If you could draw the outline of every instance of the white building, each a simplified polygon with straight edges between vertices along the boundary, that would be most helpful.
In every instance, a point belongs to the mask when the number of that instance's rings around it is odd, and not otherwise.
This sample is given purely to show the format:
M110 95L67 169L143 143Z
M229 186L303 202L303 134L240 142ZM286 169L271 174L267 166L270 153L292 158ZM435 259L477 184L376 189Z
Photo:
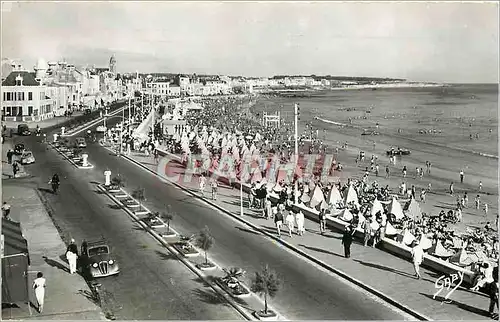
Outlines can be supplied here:
M50 118L54 116L54 112L56 101L48 95L49 93L47 87L36 80L36 74L24 70L19 66L17 66L6 78L2 83L1 91L2 103L2 115L4 120L21 122L32 121L38 121Z

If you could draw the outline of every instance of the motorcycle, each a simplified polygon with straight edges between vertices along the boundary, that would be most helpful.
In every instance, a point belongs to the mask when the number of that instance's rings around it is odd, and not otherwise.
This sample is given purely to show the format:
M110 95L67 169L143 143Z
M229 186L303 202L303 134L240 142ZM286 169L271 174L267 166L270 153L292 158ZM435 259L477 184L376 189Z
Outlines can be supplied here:
M54 194L57 194L57 192L59 188L59 182L52 182L52 180L50 181L49 182L50 185L51 183L52 191Z

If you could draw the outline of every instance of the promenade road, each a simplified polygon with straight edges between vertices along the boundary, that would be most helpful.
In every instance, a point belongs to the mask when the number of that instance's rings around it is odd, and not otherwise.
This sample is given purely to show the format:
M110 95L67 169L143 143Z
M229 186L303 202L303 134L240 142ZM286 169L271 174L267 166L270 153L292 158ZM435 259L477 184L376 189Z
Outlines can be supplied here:
M139 227L123 210L115 209L108 197L97 193L94 181L102 179L103 167L117 162L114 158L109 157L98 170L81 170L77 169L56 152L37 142L39 138L33 136L22 138L28 148L32 150L37 160L35 164L25 167L35 177L23 179L30 182L32 186L40 190L40 194L55 223L63 233L62 237L66 241L73 237L80 245L83 239L91 240L105 237L110 244L111 250L121 267L121 275L99 279L105 295L107 308L120 320L142 320L146 319L163 320L238 320L243 319L233 308L218 298L211 288L205 287L203 283L198 281L198 277L177 260L173 260L165 249ZM57 196L52 194L47 183L54 173L58 173L61 180L60 192ZM90 147L91 161L99 164L99 159L93 159L93 149ZM103 155L108 155L104 150L99 149Z

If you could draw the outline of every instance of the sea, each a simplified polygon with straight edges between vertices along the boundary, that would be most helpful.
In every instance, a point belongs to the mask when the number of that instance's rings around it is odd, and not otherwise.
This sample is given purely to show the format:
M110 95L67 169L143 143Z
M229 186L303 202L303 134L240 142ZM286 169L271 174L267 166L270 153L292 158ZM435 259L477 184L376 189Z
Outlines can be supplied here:
M253 109L254 113L274 113L279 111L285 122L283 126L292 125L294 104L298 102L300 110L300 124L308 123L317 128L324 128L333 123L349 124L360 128L360 131L378 131L456 148L480 153L490 156L498 156L498 84L455 84L446 86L428 87L362 89L330 90L310 92L294 92L292 96L271 96L261 95Z

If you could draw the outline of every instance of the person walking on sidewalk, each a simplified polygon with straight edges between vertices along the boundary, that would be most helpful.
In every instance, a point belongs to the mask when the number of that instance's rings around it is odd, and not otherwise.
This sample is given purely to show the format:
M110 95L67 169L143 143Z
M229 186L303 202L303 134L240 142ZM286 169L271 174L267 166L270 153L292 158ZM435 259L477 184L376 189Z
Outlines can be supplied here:
M74 249L69 247L66 253L66 257L68 261L69 265L69 270L70 274L72 274L76 273L77 265L77 259L78 257L77 252L74 252ZM74 243L73 245L76 247L76 246Z
M355 232L355 228L350 225L347 225L345 229L342 239L342 244L344 248L344 254L346 258L350 258L351 252L351 245L353 240L353 236Z
M217 194L218 184L216 179L214 178L212 178L211 182L212 196L212 200L216 200L217 198Z
M364 229L364 246L367 247L370 240L372 237L373 230L371 226L371 219L367 218L362 224L362 228Z
M283 222L283 213L279 212L276 215L275 213L274 219L277 230L278 237L281 237L281 229Z
M493 281L489 286L489 293L490 301L489 308L488 312L491 318L494 318L495 312L494 314L495 306L499 309L499 292L498 281L499 275L498 266L496 266L493 270ZM498 313L497 315L497 320L498 318Z
M480 209L480 197L481 196L477 195L474 200L475 206L477 211L478 210Z
M304 226L305 222L305 218L304 215L300 209L299 210L296 214L296 217L295 217L297 225L297 231L300 236L303 236L305 232L305 228Z
M417 242L413 242L413 247L411 252L415 273L415 277L418 279L422 278L421 277L420 272L420 265L422 264L424 257L424 252L422 246Z
M2 206L3 216L4 220L11 220L10 215L11 205L6 202L4 202Z
M202 174L199 179L199 189L202 197L205 197L204 192L206 184L206 178L204 174Z
M14 154L14 151L11 149L9 149L7 153L8 164L11 164L12 163L12 159Z
M452 197L454 194L454 184L452 181L449 187L449 192Z
M464 175L464 171L462 168L460 171L460 181L463 185Z
M32 286L34 290L38 305L38 309L39 313L43 313L44 300L46 283L46 279L43 277L43 273L39 272L37 273L37 277L33 282L33 286Z
M320 210L319 216L320 234L323 235L326 229L326 208L325 210L324 208Z
M292 234L294 230L295 222L295 218L292 212L293 211L289 211L285 219L288 227L289 232L289 236L292 237Z

